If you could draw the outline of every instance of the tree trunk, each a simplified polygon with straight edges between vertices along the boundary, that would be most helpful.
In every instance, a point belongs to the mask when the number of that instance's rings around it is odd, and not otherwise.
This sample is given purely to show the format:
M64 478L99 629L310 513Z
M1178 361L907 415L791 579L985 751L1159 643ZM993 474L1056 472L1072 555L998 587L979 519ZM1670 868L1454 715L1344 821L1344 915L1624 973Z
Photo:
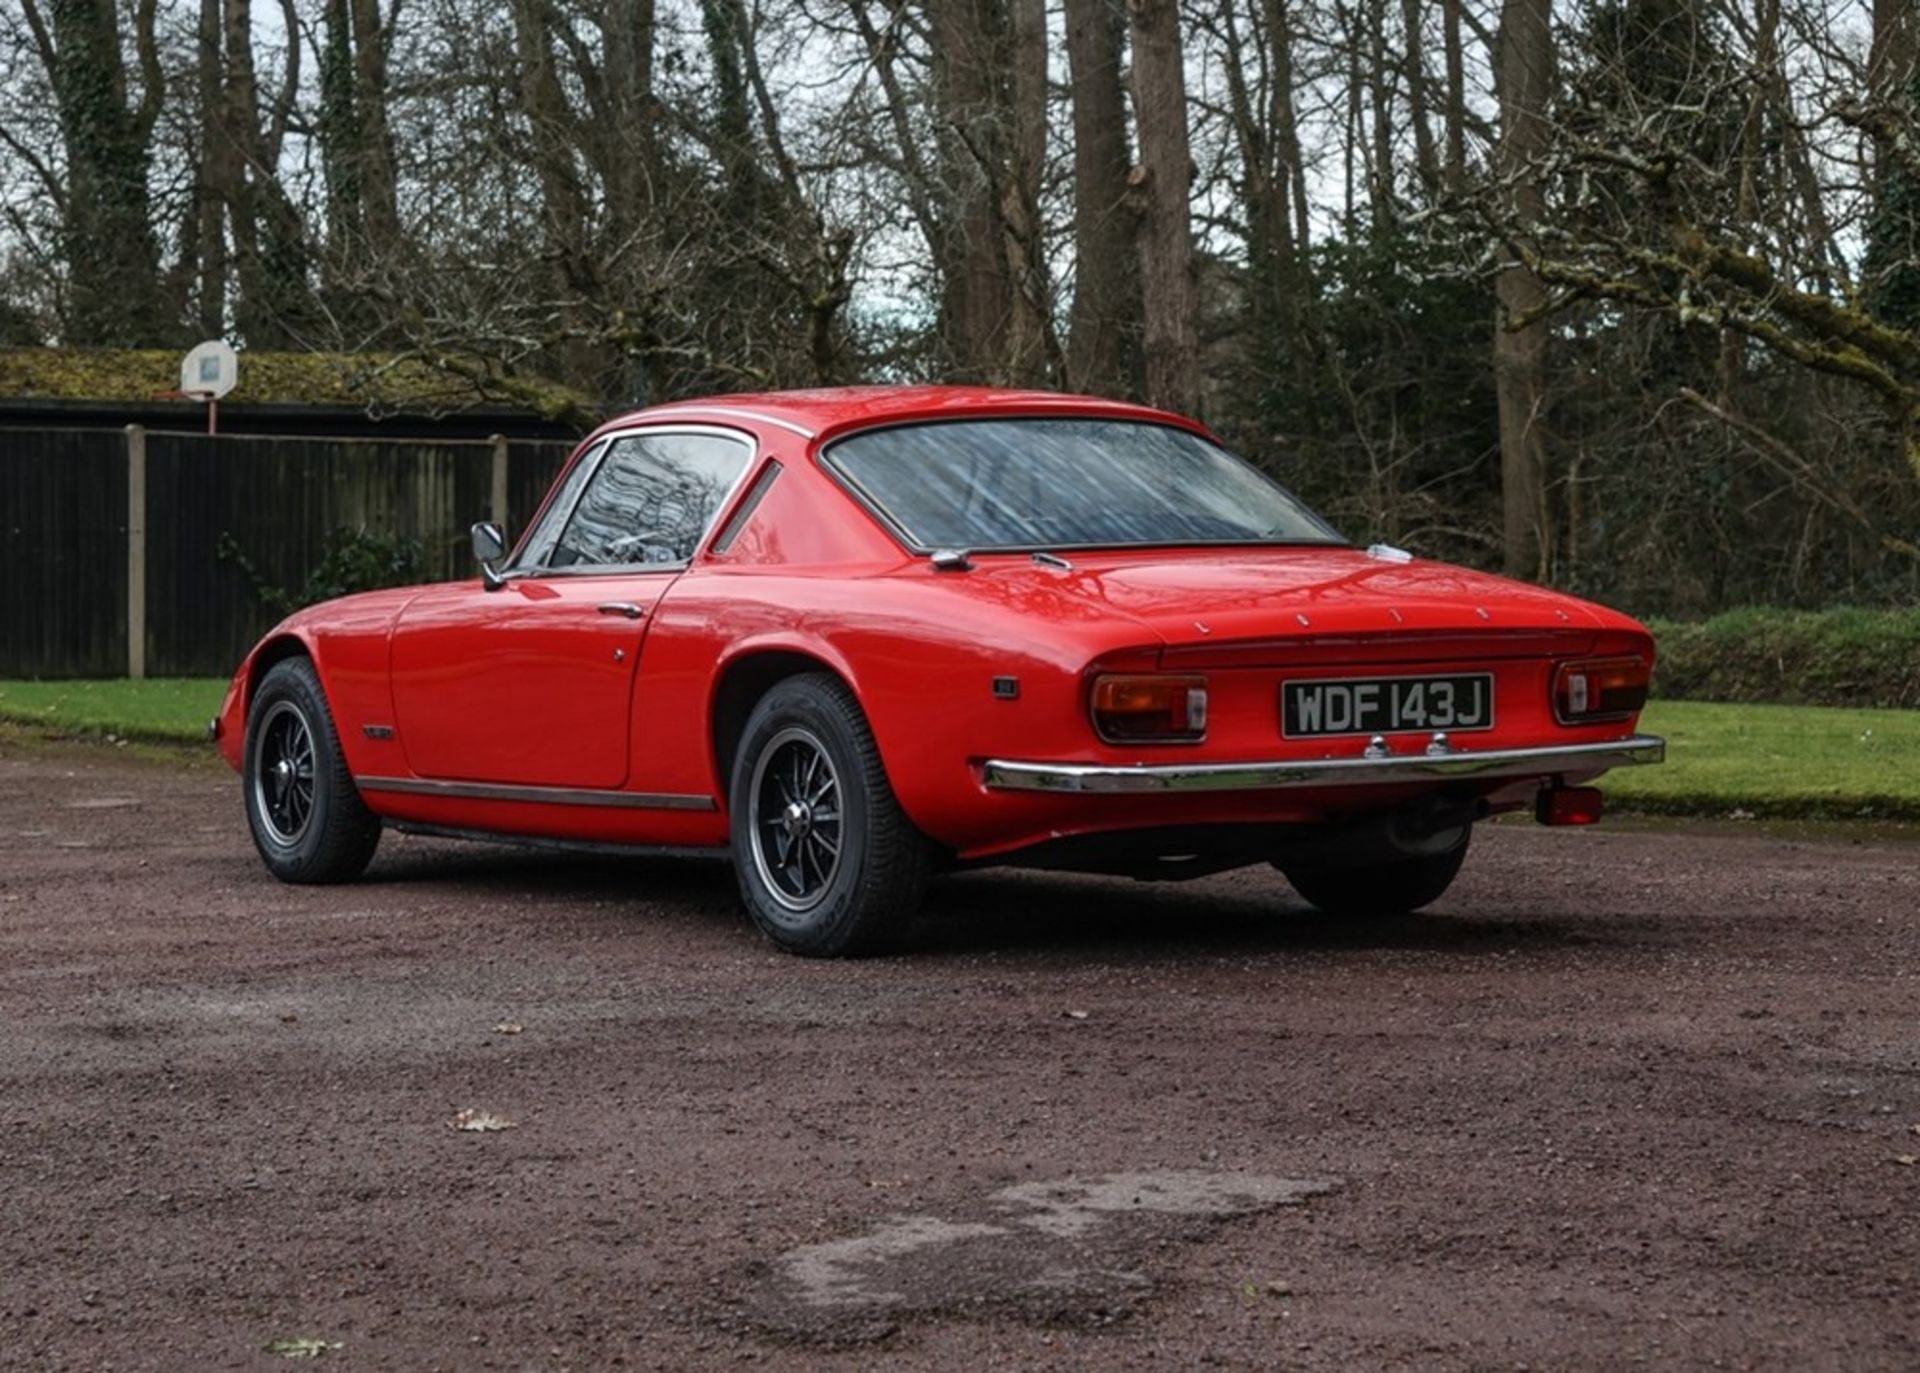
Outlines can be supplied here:
M1390 225L1397 217L1395 202L1392 88L1393 77L1386 39L1386 0L1371 0L1367 13L1369 52L1368 90L1370 103L1372 141L1370 186L1373 226L1376 232Z
M1305 263L1311 243L1310 209L1294 93L1295 75L1293 18L1290 7L1294 0L1266 0L1271 61L1270 121L1281 172L1291 187L1290 203L1294 221L1291 248L1298 261Z
M400 245L400 227L393 145L388 115L387 33L377 0L350 0L357 128L360 135L358 154L360 188L364 206L366 239L375 259L385 258Z
M365 256L361 151L362 140L353 59L352 27L347 0L325 0L321 22L317 135L325 184L327 244L335 261L350 269ZM336 310L346 302L336 302Z
M1067 384L1075 389L1120 397L1138 394L1137 348L1141 321L1139 275L1127 181L1130 165L1122 68L1125 14L1112 0L1065 0L1074 139L1074 239L1076 268L1067 347Z
M609 210L617 238L623 240L648 220L657 161L655 145L653 79L655 44L655 0L617 0L599 11L612 116L602 168L608 187Z
M231 157L224 116L221 0L200 0L196 40L196 78L200 120L199 172L196 180L195 239L199 257L195 320L201 340L225 337L229 266L225 222L225 207L231 183Z
M1440 186L1441 174L1431 126L1427 93L1428 82L1425 59L1425 13L1423 0L1403 0L1404 55L1404 72L1408 90L1408 113L1415 140L1417 170L1424 190L1430 195Z
M1010 0L1008 47L1010 83L1005 96L1010 130L1009 161L1000 195L1000 214L1008 287L1008 323L1005 356L999 371L1006 383L1024 386L1045 385L1057 371L1057 342L1053 331L1050 280L1044 250L1040 203L1047 139L1047 33L1045 0Z
M1466 93L1464 67L1462 0L1441 0L1443 41L1446 72L1445 113L1445 182L1448 189L1457 193L1464 185L1466 166Z
M1867 77L1869 94L1876 100L1899 99L1914 74L1916 47L1920 42L1920 22L1914 14L1914 0L1873 0L1871 41Z
M545 250L540 255L549 266L554 311L553 330L559 336L555 355L563 380L588 394L598 393L602 358L586 337L592 330L591 320L583 318L583 303L601 300L594 260L585 243L588 208L568 131L576 126L558 73L545 5L539 0L513 0L512 13L519 70L518 99L532 132L533 169L540 196L541 224Z
M1197 299L1189 208L1191 163L1177 0L1128 0L1133 53L1133 92L1141 159L1129 178L1140 207L1139 252L1145 318L1142 345L1148 403L1189 414L1198 408Z
M1221 10L1222 65L1242 181L1247 261L1246 312L1248 343L1244 355L1256 386L1264 386L1273 373L1299 357L1300 320L1307 292L1296 240L1294 182L1298 143L1293 103L1291 33L1285 0L1263 0L1254 33L1265 40L1265 49L1255 52L1244 41L1232 7ZM1266 77L1265 104L1255 104L1260 76Z
M174 322L168 317L160 284L148 184L152 126L162 93L151 9L143 9L137 17L135 40L141 56L144 86L140 106L129 108L127 75L114 6L109 0L54 0L50 5L50 82L57 105L67 160L67 189L61 244L68 274L64 341L84 346L151 347L172 341Z
M1493 347L1501 450L1504 566L1510 576L1546 579L1551 560L1543 425L1546 394L1547 325L1540 319L1515 328L1516 320L1533 317L1545 300L1544 287L1515 251L1509 251L1497 281L1499 311ZM1524 225L1544 218L1545 198L1529 164L1545 148L1553 61L1550 0L1505 0L1497 43L1495 76L1502 120L1495 169L1509 189L1511 213Z
M1005 349L1010 294L993 173L1004 166L1003 137L992 84L996 65L996 0L935 0L930 4L933 88L942 165L939 242L935 256L942 278L941 324L947 375L955 381L986 382L996 381Z

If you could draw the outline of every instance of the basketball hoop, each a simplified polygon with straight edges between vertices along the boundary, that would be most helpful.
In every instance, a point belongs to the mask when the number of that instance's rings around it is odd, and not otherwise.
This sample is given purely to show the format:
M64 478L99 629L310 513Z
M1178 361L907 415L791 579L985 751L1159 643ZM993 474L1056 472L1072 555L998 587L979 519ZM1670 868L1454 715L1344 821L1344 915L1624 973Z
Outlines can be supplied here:
M186 354L181 363L181 389L173 394L175 398L199 400L207 406L209 435L217 434L218 403L237 383L237 353L223 341L211 340L198 345Z

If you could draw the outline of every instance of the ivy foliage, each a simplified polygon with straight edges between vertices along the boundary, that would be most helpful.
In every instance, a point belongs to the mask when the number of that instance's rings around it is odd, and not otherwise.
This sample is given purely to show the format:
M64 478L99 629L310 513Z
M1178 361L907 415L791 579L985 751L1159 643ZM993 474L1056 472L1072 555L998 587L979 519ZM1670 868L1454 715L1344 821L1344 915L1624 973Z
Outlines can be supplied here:
M1878 183L1868 224L1864 274L1868 307L1881 321L1911 333L1920 333L1920 183L1902 160L1882 146L1878 160ZM1908 111L1920 111L1920 73L1916 74L1905 91Z
M216 549L220 562L233 564L248 578L261 604L283 615L320 602L353 593L419 583L428 579L425 552L419 540L389 537L358 528L342 526L333 530L325 539L321 560L298 589L278 586L264 574L228 531L222 533Z

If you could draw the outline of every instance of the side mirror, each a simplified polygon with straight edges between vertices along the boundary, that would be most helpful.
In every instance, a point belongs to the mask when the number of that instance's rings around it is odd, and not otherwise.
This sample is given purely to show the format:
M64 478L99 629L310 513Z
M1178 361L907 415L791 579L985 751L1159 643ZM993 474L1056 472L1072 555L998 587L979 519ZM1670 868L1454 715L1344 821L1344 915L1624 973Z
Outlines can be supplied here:
M496 590L505 584L505 579L495 565L507 556L505 537L498 525L487 520L471 525L470 536L473 555L480 564L483 578L488 590Z

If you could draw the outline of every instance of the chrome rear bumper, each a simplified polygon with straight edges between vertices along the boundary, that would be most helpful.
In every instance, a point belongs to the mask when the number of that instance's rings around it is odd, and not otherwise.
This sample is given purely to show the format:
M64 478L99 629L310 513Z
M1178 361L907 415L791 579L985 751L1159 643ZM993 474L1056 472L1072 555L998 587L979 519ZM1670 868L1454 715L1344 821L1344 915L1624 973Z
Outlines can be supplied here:
M1591 774L1618 767L1660 763L1665 759L1665 740L1652 736L1639 735L1611 742L1392 756L1206 764L1202 763L1128 766L988 760L983 766L984 784L994 790L1091 793L1209 792L1499 778L1549 777L1560 774Z

